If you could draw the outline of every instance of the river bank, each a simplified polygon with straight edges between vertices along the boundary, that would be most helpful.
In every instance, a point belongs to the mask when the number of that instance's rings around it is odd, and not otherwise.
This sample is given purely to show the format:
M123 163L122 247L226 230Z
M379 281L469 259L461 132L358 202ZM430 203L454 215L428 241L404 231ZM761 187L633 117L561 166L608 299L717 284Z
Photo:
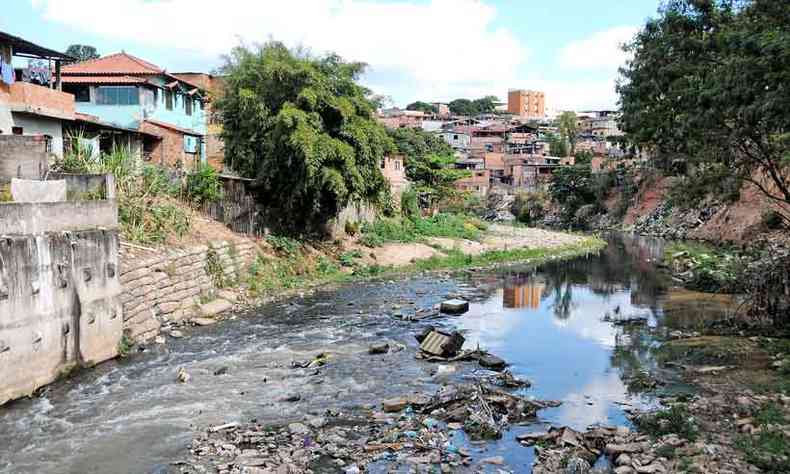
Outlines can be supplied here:
M0 472L119 472L259 472L305 461L314 472L368 471L446 469L456 472L528 472L571 460L547 441L534 444L535 434L565 428L584 434L592 425L611 430L613 444L650 435L637 432L631 415L660 408L659 402L675 384L653 386L640 374L661 367L654 348L659 333L668 336L672 330L688 331L702 320L719 318L727 308L715 305L707 296L678 290L656 266L665 249L660 241L620 235L598 254L535 265L508 265L489 270L417 273L323 287L229 316L223 324L184 328L184 337L169 340L49 386L32 399L16 401L0 409ZM500 407L536 407L540 401L555 402L524 417L509 417L501 438L476 440L461 422L447 419L456 407L434 407L424 414L426 397L481 384L507 393L486 401L501 416ZM420 351L415 336L429 326L460 331L466 339L465 349L483 348L505 360L513 377L530 381L531 386L501 387L496 374L473 361L437 362L414 358ZM470 301L470 311L460 316L434 314L435 305L452 296ZM630 461L669 468L669 459L645 449ZM613 314L644 318L645 325L617 325ZM609 470L619 457L598 456L599 467ZM385 412L384 400L394 410L404 399L415 407ZM388 345L388 352L370 354L371 346ZM186 383L177 381L181 369L189 376Z
M145 301L152 296L145 293L151 262L158 262L151 271L165 274L180 274L181 270L175 268L180 260L169 259L156 253L136 251L122 255L125 269L135 276L128 282L128 292L134 296L124 306L131 309L132 337L126 341L125 353L133 343L166 342L165 336L181 337L184 327L211 325L237 312L319 289L383 278L398 278L419 273L463 269L479 271L504 264L521 263L537 265L551 260L572 258L600 251L607 243L593 236L514 226L492 225L473 233L475 239L455 237L423 237L410 242L384 242L372 247L363 245L360 238L349 237L331 242L303 242L282 237L269 237L257 240L243 239L224 229L215 229L212 237L228 239L211 242L207 248L218 254L218 259L207 254L204 245L184 252L191 267L197 266L203 280L208 284L190 292L200 303L192 306L182 303L178 318L169 312L179 305L164 295L165 306ZM191 284L177 279L172 282L178 290ZM203 266L198 262L203 254L206 260ZM155 320L150 315L158 313L163 315ZM144 329L144 338L134 337ZM121 274L122 281L127 278L126 273ZM146 318L142 324L136 322L141 318Z

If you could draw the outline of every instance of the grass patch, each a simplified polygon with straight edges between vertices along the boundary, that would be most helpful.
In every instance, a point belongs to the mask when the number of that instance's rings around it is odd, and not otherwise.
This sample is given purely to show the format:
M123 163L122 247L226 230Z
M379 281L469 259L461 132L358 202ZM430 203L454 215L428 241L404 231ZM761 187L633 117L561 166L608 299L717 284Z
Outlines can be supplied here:
M130 354L131 350L134 345L134 341L130 338L128 334L124 333L121 338L118 345L118 353L120 357L126 357Z
M430 237L437 237L460 238L470 240L479 240L488 226L482 221L475 217L457 214L440 213L432 217L424 218L417 217L413 218L398 217L394 218L381 218L363 227L360 242L364 245L371 247L380 246L387 242L401 242L408 243L420 241Z
M522 262L534 264L540 264L552 259L563 258L569 258L587 253L595 252L603 248L606 244L598 238L589 237L584 239L578 244L569 245L551 248L520 248L516 249L487 251L477 255L465 254L457 249L445 250L446 254L442 256L436 255L426 259L418 261L409 267L411 270L426 271L456 269L474 266L489 266L500 263L515 262Z
M669 434L676 434L681 437L693 442L697 439L699 433L693 418L688 411L686 406L682 404L678 404L667 409L645 414L635 419L635 423L640 430L656 438Z
M660 364L675 362L690 365L735 365L739 366L749 359L754 357L759 350L756 344L748 339L740 337L710 336L704 336L693 338L667 341L656 350L656 358Z
M785 473L790 472L790 437L781 431L777 430L767 430L754 435L745 435L739 438L736 442L736 447L744 452L748 462L768 473Z
M491 251L476 255L466 255L457 249L449 250L443 255L417 261L410 265L402 267L383 266L378 264L363 265L356 260L363 256L358 250L341 253L337 258L308 252L300 242L269 237L269 242L275 249L279 249L277 257L259 255L250 267L245 280L252 294L257 295L269 294L281 290L309 287L330 283L339 283L370 278L401 275L415 272L459 269L472 266L482 267L511 262L523 262L537 265L553 259L570 258L599 251L606 245L604 241L594 237L583 238L580 243L560 247L536 249L518 249ZM353 268L353 272L342 271L344 267Z
M774 403L767 403L758 410L754 417L754 419L758 426L777 424L783 424L787 422L784 412L780 406Z

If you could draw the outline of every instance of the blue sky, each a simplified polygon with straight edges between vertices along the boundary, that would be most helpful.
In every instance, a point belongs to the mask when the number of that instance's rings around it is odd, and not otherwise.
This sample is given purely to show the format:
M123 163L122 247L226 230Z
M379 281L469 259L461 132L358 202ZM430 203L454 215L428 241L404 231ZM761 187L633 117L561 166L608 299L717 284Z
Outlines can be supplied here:
M444 101L463 96L472 98L489 94L504 98L508 88L528 88L544 90L553 109L609 108L617 102L613 87L618 65L626 59L616 45L630 37L656 11L660 0L556 0L552 2L532 0L291 0L285 1L213 0L13 0L5 4L0 29L61 51L73 43L92 44L103 54L125 50L172 71L210 71L221 63L220 55L241 41L254 44L272 38L309 47L317 52L333 50L349 59L364 61L371 65L363 82L380 94L391 96L398 106L416 99Z

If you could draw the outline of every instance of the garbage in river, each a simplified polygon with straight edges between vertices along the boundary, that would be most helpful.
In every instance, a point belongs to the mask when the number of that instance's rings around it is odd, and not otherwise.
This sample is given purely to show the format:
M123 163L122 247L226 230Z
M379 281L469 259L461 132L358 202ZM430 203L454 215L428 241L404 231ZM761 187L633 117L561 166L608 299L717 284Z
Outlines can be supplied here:
M453 443L452 431L463 430L473 439L499 438L509 424L533 418L539 409L551 406L558 406L558 402L545 402L528 400L482 383L467 385L445 387L432 396L418 394L382 401L382 412L373 411L354 415L330 411L320 418L320 424L308 416L304 421L273 427L252 422L247 425L230 424L210 428L194 439L191 449L192 459L177 463L201 471L208 468L222 472L276 472L270 470L287 468L287 472L320 472L334 469L364 473L371 464L409 464L435 468L447 472L473 463L469 451ZM477 460L479 464L503 464L505 460L495 457Z

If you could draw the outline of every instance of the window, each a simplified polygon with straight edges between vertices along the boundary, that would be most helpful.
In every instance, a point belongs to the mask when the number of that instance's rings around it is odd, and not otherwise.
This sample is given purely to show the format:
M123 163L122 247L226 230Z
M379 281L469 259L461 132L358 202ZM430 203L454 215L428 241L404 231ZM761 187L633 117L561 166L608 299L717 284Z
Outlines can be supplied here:
M198 138L194 136L184 135L183 139L184 149L186 153L194 154L198 153Z
M139 93L137 87L131 86L103 86L96 89L96 104L103 105L139 105Z
M85 85L73 84L67 84L63 86L63 91L75 95L75 101L85 103L90 102L90 90L89 86Z
M459 136L456 134L454 135L453 136L453 140L458 140Z
M15 135L22 135L23 133L23 127L13 126L12 129L12 134Z
M191 97L187 96L184 97L185 111L186 115L190 116L192 115L192 111L193 101Z
M173 93L170 89L165 92L165 105L167 110L173 110Z

